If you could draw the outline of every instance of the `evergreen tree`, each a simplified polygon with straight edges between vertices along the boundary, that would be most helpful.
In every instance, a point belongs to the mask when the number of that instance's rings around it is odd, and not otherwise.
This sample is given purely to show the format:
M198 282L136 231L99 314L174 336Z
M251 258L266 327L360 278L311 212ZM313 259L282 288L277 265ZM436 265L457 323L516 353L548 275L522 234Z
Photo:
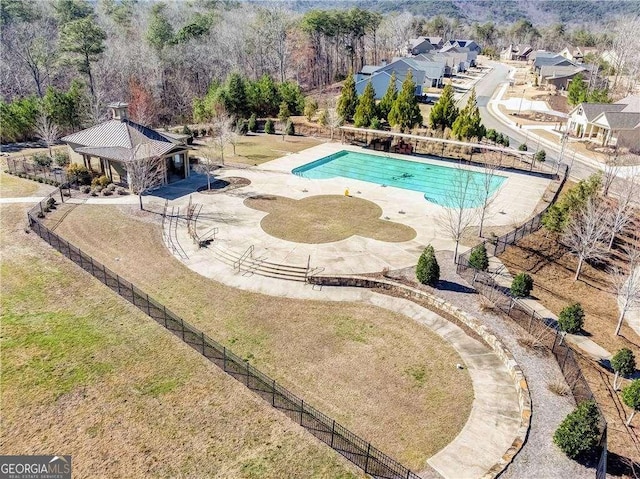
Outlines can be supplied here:
M444 88L440 97L431 110L430 115L430 124L431 128L443 130L446 128L451 128L455 120L459 113L454 100L454 92L451 85L447 84Z
M257 132L257 118L255 113L252 113L249 119L248 124L248 130L252 132Z
M529 274L525 273L518 273L514 278L512 282L510 290L512 297L517 298L521 298L528 297L533 287L533 280Z
M632 351L627 348L622 348L613 356L610 362L615 374L613 385L615 391L618 387L617 381L619 375L625 377L634 373L636 368L635 357Z
M224 104L228 114L237 116L243 118L247 117L248 109L248 105L245 82L242 76L238 73L232 73L227 79L224 91Z
M429 285L435 287L439 281L440 269L436 258L434 249L432 245L428 245L420 256L416 269L416 277L420 283Z
M337 106L337 114L346 121L352 121L358 104L358 98L353 74L350 72L345 80Z
M387 119L390 112L397 97L396 78L395 70L392 74L388 87L378 106L379 114L380 118Z
M584 323L584 311L580 303L574 303L562 309L558 317L558 321L559 329L563 332L574 334L579 332L581 330Z
M627 386L622 390L622 399L625 404L633 410L626 422L627 426L629 426L636 412L640 410L640 380L634 380Z
M313 117L317 111L318 109L318 104L316 100L312 98L308 98L305 102L304 114L307 119L307 121L311 122Z
M155 49L158 54L162 52L164 48L172 42L174 33L171 25L165 13L166 4L160 2L152 6L146 34L146 39L148 44Z
M357 127L368 127L374 118L377 118L377 110L375 98L375 92L371 82L368 82L362 95L359 99L357 108L356 109L354 117L354 125Z
M72 21L64 25L60 37L60 42L61 50L69 55L68 60L77 67L78 71L88 76L91 96L95 97L94 83L91 65L98 60L100 55L104 52L105 48L104 42L107 36L105 31L100 28L92 17L88 17Z
M288 104L284 101L280 104L278 115L278 119L283 123L286 123L289 119L291 115Z
M472 138L476 138L480 140L485 136L486 132L485 128L482 124L476 97L475 88L473 88L470 95L466 106L465 107L455 120L452 126L453 134L460 140L468 140Z
M416 86L413 80L413 76L411 71L409 71L402 85L402 88L396 99L388 116L388 120L391 125L399 128L402 133L407 129L411 129L421 124L423 120L415 93Z
M473 249L469 257L469 265L477 270L484 271L488 269L489 265L489 261L487 253L485 244L482 243Z
M273 121L271 119L267 119L265 123L265 128L264 126L265 133L269 134L273 134L275 133L275 129Z
M295 128L293 122L289 119L286 124L285 129L286 136L287 135L291 136L295 135Z
M595 401L586 401L582 403L562 421L553 436L553 441L569 458L574 459L592 452L596 447L598 443L600 435L599 424L599 415Z
M577 105L581 103L586 102L588 93L588 85L584 82L584 78L582 74L577 74L571 81L567 90L568 94L568 103L571 105Z

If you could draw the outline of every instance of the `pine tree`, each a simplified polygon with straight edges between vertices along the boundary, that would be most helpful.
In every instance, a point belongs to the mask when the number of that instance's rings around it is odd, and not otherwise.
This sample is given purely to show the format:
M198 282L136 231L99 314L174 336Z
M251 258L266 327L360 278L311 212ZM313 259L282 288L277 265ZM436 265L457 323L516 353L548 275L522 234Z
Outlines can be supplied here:
M391 125L399 128L401 132L421 124L423 120L415 93L416 86L411 71L409 71L403 83L402 88L396 99L388 116L388 120Z
M252 113L249 119L248 124L248 130L252 132L257 132L257 118L255 113Z
M569 458L573 459L590 454L596 447L600 438L599 419L599 414L595 401L586 401L581 403L578 407L563 420L554 434L553 441Z
M352 121L358 104L358 98L353 74L349 73L343 85L340 98L337 105L337 109L338 115L346 121Z
M354 125L357 127L368 127L374 118L377 118L377 110L375 98L375 91L370 81L368 82L362 95L359 100L354 117Z
M430 115L430 124L431 128L444 130L446 128L451 128L455 120L459 113L454 100L454 92L451 85L447 84L444 88L440 97L431 110Z
M477 270L484 271L488 269L489 265L489 261L487 253L485 244L482 243L473 249L469 257L469 265Z
M246 92L246 88L245 81L239 73L232 73L227 79L225 91L225 106L228 114L232 115L236 115L242 118L247 117L248 100Z
M452 130L455 136L460 140L468 140L472 138L476 138L480 140L486 135L486 129L482 124L476 97L475 88L473 88L470 94L467 104L457 117L452 126Z
M584 82L584 78L582 74L577 74L571 81L567 90L568 94L568 103L571 105L577 105L586 101L588 93L588 85Z
M395 72L393 72L387 89L378 106L380 118L387 119L390 112L396 99L398 94L396 86L396 81L397 81Z
M439 281L440 269L436 258L434 249L432 245L428 245L420 256L416 269L416 277L420 283L429 285L435 287Z
M521 298L528 297L533 287L533 280L529 274L525 273L518 273L514 278L511 285L510 290L512 297L517 298Z

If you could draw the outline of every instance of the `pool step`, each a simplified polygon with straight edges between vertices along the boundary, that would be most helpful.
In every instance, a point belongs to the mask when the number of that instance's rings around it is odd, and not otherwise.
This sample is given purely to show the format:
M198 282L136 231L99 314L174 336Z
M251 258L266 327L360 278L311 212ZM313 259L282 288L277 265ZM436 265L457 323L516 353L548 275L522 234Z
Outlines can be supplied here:
M237 270L240 261L239 271L245 276L249 276L254 274L262 276L300 282L306 282L307 272L307 267L281 264L266 261L266 257L244 257L244 253L238 253L214 243L208 247L208 248L218 260Z

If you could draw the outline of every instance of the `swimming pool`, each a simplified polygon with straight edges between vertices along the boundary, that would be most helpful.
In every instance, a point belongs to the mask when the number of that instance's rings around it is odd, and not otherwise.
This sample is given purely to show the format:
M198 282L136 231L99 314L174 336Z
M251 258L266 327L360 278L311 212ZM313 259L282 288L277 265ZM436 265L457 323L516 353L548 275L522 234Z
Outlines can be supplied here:
M507 178L496 174L489 177L483 173L452 167L430 164L344 150L293 169L292 174L313 179L326 179L340 177L355 179L386 186L391 186L424 193L425 199L439 205L453 207L461 204L466 208L473 208L483 205L486 189L492 196ZM487 180L488 188L484 187Z

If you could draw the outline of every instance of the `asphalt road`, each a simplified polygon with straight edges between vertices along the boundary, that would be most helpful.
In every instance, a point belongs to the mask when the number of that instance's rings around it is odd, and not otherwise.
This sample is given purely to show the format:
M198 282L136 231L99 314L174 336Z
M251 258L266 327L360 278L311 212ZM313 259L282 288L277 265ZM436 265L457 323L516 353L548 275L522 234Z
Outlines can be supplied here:
M475 84L478 105L483 123L487 129L493 129L509 136L510 140L510 146L516 148L526 141L526 133L523 134L521 130L505 125L494 117L487 109L487 105L496 90L500 88L503 84L508 82L509 67L501 63L490 62L489 65L494 68ZM581 179L586 178L595 172L596 169L575 159L572 165L570 176L576 179ZM547 155L547 164L553 165L557 165L557 160L560 155L560 146L556 149L545 148ZM572 154L565 151L563 163L572 163ZM532 143L530 140L527 145L532 148Z

